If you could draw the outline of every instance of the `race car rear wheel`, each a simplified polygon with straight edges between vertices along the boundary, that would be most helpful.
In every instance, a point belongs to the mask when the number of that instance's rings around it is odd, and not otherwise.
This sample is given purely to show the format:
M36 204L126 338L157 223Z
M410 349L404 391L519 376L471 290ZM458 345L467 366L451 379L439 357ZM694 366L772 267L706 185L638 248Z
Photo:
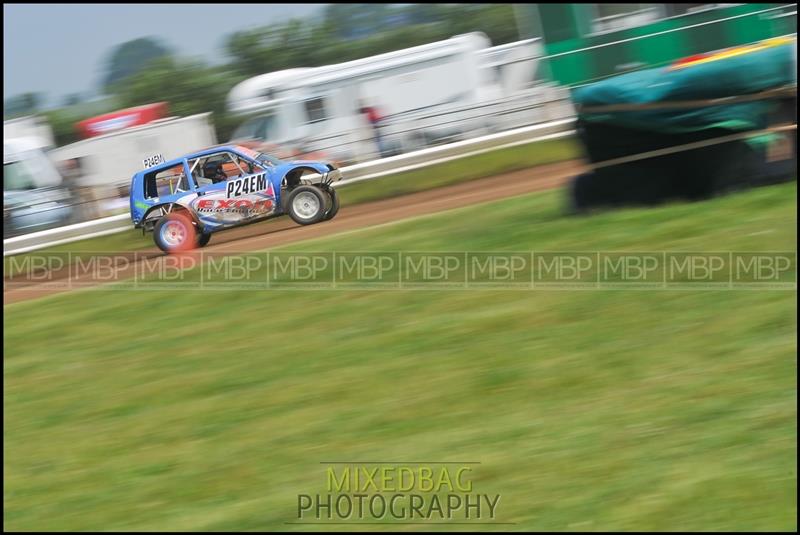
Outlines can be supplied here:
M291 218L298 224L305 225L316 223L323 220L329 207L327 196L325 192L316 186L306 185L302 185L297 187L291 191L287 200L287 211Z
M329 195L330 199L330 209L326 213L323 220L329 220L334 218L338 212L339 208L339 200L338 195L334 188L330 187L327 191Z
M154 243L163 251L169 253L185 251L193 248L197 242L197 232L190 218L183 214L175 212L171 212L158 220L154 228Z

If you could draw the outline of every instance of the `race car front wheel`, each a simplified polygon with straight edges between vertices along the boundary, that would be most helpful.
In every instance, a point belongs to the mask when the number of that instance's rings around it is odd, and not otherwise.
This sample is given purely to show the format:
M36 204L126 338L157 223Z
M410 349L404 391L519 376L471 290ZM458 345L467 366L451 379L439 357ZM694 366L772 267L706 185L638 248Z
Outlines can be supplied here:
M189 217L180 213L172 212L158 220L154 228L154 242L164 252L171 253L185 251L193 248L197 242L197 232Z
M287 211L291 218L297 223L303 225L307 225L319 222L324 218L329 207L326 193L318 187L309 185L303 185L297 187L291 191L287 200Z

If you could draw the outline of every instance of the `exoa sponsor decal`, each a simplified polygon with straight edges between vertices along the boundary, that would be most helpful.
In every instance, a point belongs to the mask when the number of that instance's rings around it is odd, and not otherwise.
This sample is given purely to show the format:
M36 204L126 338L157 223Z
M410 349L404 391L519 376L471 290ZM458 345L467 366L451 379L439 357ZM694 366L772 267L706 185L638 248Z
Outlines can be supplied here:
M250 194L265 190L267 189L267 182L265 174L261 173L256 175L248 176L231 180L228 181L226 187L226 198L238 197L242 195Z
M250 213L269 212L273 210L275 200L268 198L254 200L248 199L202 199L197 201L196 206L197 211L202 213L207 212L222 213Z

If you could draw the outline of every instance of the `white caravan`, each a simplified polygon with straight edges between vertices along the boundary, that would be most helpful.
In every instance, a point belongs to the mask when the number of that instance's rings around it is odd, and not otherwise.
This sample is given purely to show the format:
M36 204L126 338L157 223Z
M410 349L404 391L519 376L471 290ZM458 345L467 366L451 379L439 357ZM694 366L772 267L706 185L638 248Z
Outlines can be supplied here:
M323 150L335 158L342 160L362 159L374 152L373 134L369 124L359 110L362 104L377 107L389 124L409 113L433 114L459 106L472 106L501 96L500 87L489 82L480 68L479 51L489 48L490 42L483 33L471 33L446 40L334 65L314 68L293 69L262 75L245 81L233 88L228 97L229 111L247 118L234 134L233 140L254 139L296 148L304 152Z
M537 71L543 51L541 40L534 39L493 47L483 33L470 33L442 41L334 65L312 68L290 69L257 76L235 86L228 95L228 109L242 118L243 123L233 134L232 141L255 140L305 154L319 150L341 162L361 161L374 157L376 153L374 134L366 118L359 110L361 105L376 106L385 118L381 132L384 143L392 148L389 153L405 152L433 144L476 136L509 128L568 116L573 113L567 93L544 81Z

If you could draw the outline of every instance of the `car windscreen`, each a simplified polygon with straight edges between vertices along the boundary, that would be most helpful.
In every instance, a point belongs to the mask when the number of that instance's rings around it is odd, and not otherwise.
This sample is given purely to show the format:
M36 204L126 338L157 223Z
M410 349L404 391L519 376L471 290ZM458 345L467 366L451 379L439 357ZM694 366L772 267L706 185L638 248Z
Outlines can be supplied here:
M274 166L280 165L284 163L284 161L269 155L262 153L258 153L257 160L262 163Z
M34 189L35 185L34 180L22 161L4 164L3 181L3 191L17 191Z

